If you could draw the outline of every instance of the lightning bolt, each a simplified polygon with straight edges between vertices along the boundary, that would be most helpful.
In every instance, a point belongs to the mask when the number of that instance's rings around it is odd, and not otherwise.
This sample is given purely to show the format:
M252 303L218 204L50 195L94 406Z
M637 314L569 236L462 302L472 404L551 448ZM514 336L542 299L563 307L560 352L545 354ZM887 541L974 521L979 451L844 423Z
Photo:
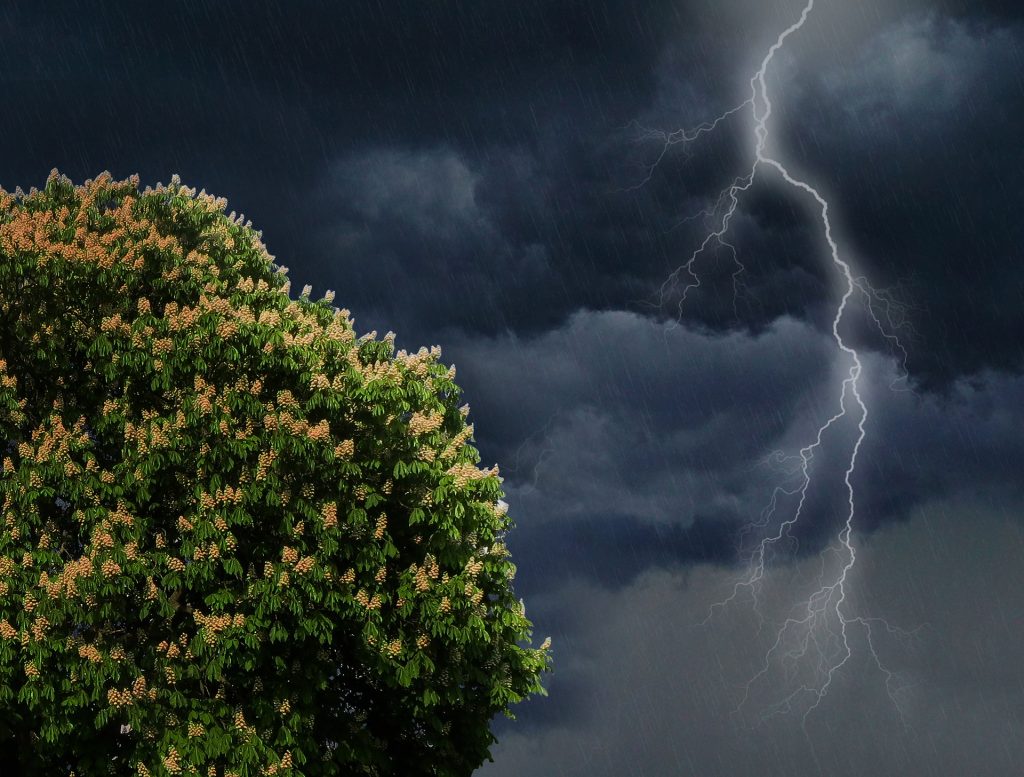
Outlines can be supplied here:
M754 548L746 576L736 583L729 598L711 606L706 621L745 590L750 592L762 629L764 624L757 601L771 555L803 518L811 477L811 465L833 428L855 421L856 434L848 454L843 479L846 497L845 519L834 540L821 555L822 570L818 588L777 629L775 640L765 655L760 671L748 682L736 713L748 702L752 686L768 674L774 661L790 662L789 683L799 672L811 675L768 711L767 716L790 711L798 704L804 708L802 721L806 731L807 718L825 700L836 678L855 654L850 639L855 628L862 632L868 653L884 679L886 691L905 723L898 697L908 685L883 663L875 646L881 630L898 640L911 639L915 633L897 629L881 619L860 616L849 613L848 584L858 556L852 533L857 515L853 482L870 412L860 390L864 368L860 353L844 339L839 329L856 295L864 299L864 310L890 347L900 355L905 378L906 350L893 330L903 323L901 306L888 294L875 291L864 277L856 277L849 263L843 259L833 233L829 203L815 187L792 174L783 163L768 152L769 121L774 111L767 84L767 71L789 37L802 30L816 2L807 0L798 19L778 36L750 81L750 96L740 104L696 128L668 133L647 130L644 137L661 139L663 148L636 188L647 183L672 146L691 144L735 115L748 110L754 121L754 160L748 172L733 179L710 207L696 216L718 220L686 262L679 266L660 287L662 306L670 293L678 293L680 318L689 293L702 284L696 263L712 246L728 249L737 268L732 274L735 308L743 266L728 236L742 195L751 188L761 170L774 171L789 188L809 197L816 205L831 264L844 288L832 319L831 334L840 352L849 364L839 392L838 409L819 427L814 438L793 457L776 451L769 457L775 462L792 464L799 483L793 487L776 486L759 520L747 530L765 530L770 526L783 499L797 500L792 514L763 536ZM831 554L839 558L838 570L826 579L826 562Z

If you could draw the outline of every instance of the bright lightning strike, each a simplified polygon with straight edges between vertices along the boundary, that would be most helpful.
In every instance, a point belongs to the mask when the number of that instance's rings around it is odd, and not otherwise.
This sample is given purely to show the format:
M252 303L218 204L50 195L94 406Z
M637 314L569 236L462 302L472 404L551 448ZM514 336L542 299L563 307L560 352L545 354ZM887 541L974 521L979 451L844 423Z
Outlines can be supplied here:
M737 177L700 216L719 219L685 263L674 271L660 288L662 305L670 291L679 293L679 315L689 293L701 285L696 263L712 247L728 248L737 267L732 275L735 304L739 280L744 267L728 237L740 200L762 170L774 170L789 187L810 197L815 203L832 265L844 289L832 320L831 335L849 365L839 391L838 410L819 427L813 440L794 457L775 456L794 463L799 484L792 488L776 487L760 521L749 528L766 529L773 521L781 498L796 499L794 512L756 544L746 576L735 584L731 597L712 606L708 618L747 589L751 593L759 619L758 598L770 556L804 517L805 503L812 483L811 464L835 427L855 421L856 434L847 456L843 480L846 498L845 519L832 544L822 554L822 577L817 588L779 628L759 672L748 682L737 712L748 702L752 686L768 674L775 661L792 661L787 677L790 682L798 675L811 678L795 682L797 687L773 707L768 714L787 712L798 706L804 708L803 721L825 700L836 678L855 654L850 640L854 629L861 629L870 658L883 676L886 689L902 719L898 696L905 687L898 676L886 667L875 648L879 629L898 639L911 636L881 620L849 613L848 580L858 558L852 535L856 517L854 478L870 412L861 392L863 365L860 354L843 337L839 329L855 295L862 295L866 313L890 346L906 360L906 351L894 333L893 312L899 309L891 298L873 290L864 277L855 277L849 263L843 259L833 234L829 204L814 186L794 176L785 165L767 151L772 104L767 85L767 73L777 52L783 48L787 39L803 27L816 1L807 0L797 21L781 32L750 81L750 97L739 105L696 128L668 133L647 132L645 137L661 139L664 146L638 187L648 182L672 146L692 143L734 115L748 110L754 121L754 161L747 174ZM825 567L831 553L840 559L838 570L825 581Z

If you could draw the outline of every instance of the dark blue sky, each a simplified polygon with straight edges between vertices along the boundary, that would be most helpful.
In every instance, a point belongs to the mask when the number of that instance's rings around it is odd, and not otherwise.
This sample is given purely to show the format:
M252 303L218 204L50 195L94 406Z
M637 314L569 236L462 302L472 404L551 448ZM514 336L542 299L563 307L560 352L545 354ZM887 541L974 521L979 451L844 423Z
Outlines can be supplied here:
M1024 12L1018 3L818 0L806 24L774 59L766 77L774 105L769 151L828 197L841 255L879 292L874 309L907 352L872 330L862 304L844 320L844 335L861 349L869 418L855 476L857 558L844 604L849 618L877 618L872 638L851 625L850 653L818 707L804 719L809 699L793 690L814 685L836 653L835 624L822 623L799 660L770 653L778 629L842 560L834 542L845 516L841 478L855 429L840 424L822 447L801 524L771 557L755 615L748 590L704 624L709 607L743 579L753 536L741 527L764 518L774 489L799 483L798 453L836 410L845 363L828 329L841 291L810 201L767 173L742 194L729 240L745 269L734 286L734 256L723 245L699 258L700 287L682 301L670 278L722 215L700 216L752 161L750 114L738 113L692 144L664 148L658 134L702 124L741 102L767 49L800 14L801 0L423 2L192 2L173 3L11 2L0 7L1 187L40 187L54 166L79 183L102 172L204 188L250 218L296 288L334 289L360 330L396 331L400 348L439 343L465 391L484 464L500 463L516 529L509 541L520 571L516 584L541 637L552 635L556 662L549 697L524 704L515 723L502 722L488 775L696 775L1012 775L1024 760L1022 477L1024 264L1021 260L1024 87ZM795 505L782 499L770 522Z

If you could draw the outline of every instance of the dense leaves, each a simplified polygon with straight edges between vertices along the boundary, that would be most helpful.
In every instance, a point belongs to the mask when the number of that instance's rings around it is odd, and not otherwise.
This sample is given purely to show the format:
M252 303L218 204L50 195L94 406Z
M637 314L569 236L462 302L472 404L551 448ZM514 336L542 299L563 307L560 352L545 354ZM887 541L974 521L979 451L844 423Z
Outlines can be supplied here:
M139 191L137 178L115 183L107 173L79 187L53 171L43 191L0 193L0 592L0 741L7 768L33 775L341 775L465 775L487 758L492 717L540 688L549 652L526 647L531 627L510 586L515 571L501 538L510 527L496 469L481 469L452 369L439 364L439 349L395 353L393 335L356 337L348 312L304 294L293 301L285 277L248 223L224 214L225 202L179 184Z

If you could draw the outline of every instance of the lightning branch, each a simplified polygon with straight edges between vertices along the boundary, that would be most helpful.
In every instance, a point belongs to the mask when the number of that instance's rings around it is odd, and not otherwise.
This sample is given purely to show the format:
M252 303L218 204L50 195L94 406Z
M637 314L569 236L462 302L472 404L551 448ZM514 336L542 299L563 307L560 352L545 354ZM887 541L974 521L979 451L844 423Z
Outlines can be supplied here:
M814 7L814 0L807 0L798 19L781 33L766 54L750 82L750 96L734 108L694 128L667 133L647 130L644 137L660 139L663 147L637 187L645 185L673 146L691 144L734 116L745 113L753 118L753 163L745 173L734 178L707 209L696 215L716 222L687 260L670 275L660 289L662 306L670 293L679 293L679 316L690 292L702 285L697 262L712 248L728 249L736 266L732 274L734 308L744 267L728 235L741 199L762 173L773 172L791 189L809 198L814 205L828 249L828 260L843 290L830 325L833 340L848 365L839 387L837 408L795 457L773 452L771 459L789 466L798 483L790 487L776 486L758 521L746 528L764 535L754 546L746 574L734 584L731 596L709 608L708 619L747 590L751 595L762 629L765 625L758 599L772 556L792 536L791 531L806 518L805 507L812 482L811 464L828 443L830 432L843 424L855 424L854 438L846 456L843 477L845 518L829 546L822 552L819 585L785 622L776 625L775 639L765 655L760 670L747 682L737 713L747 704L754 684L765 679L776 665L783 669L789 691L764 713L764 717L802 709L805 728L809 715L820 706L855 653L850 639L854 630L860 630L870 659L881 675L888 695L905 723L899 698L907 683L881 660L875 645L881 633L902 641L914 636L879 619L854 614L849 600L849 579L858 559L853 534L857 516L854 481L869 418L869 409L862 394L863 363L859 352L841 335L841 326L856 297L862 301L864 312L899 358L904 370L891 386L906 378L906 350L893 331L903 323L902 308L890 294L874 290L863 276L857 276L842 256L833 233L829 202L814 186L796 176L767 150L773 105L766 78L774 58L790 37L802 29ZM773 529L782 500L795 500L795 509ZM831 558L836 561L832 574L825 571Z

